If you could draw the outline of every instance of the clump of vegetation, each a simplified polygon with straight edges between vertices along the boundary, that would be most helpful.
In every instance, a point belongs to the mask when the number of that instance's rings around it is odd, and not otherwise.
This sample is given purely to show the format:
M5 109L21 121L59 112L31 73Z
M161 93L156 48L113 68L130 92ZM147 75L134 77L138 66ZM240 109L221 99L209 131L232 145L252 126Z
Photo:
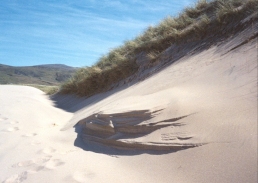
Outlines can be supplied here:
M258 5L257 7L258 1L256 0L218 0L218 7L216 10L216 16L218 21L225 24L235 19L239 19L239 18L244 16L244 15L252 13L256 11L257 11Z
M191 40L196 40L204 38L207 34L208 31L217 30L215 31L220 32L230 23L241 20L244 17L252 14L258 10L258 0L214 0L209 2L205 0L198 0L194 7L188 7L176 17L171 17L169 16L163 20L156 26L150 26L140 35L134 39L126 42L121 46L110 51L108 54L101 57L97 63L90 67L82 68L68 81L61 86L61 93L74 93L81 96L90 96L94 94L108 90L111 85L124 79L137 72L139 66L136 64L137 55L144 52L150 63L155 61L159 56L159 55L173 44L179 44Z
M44 89L41 90L43 91L48 95L52 95L58 92L59 90L59 86L48 86Z
M64 93L75 93L81 96L88 96L101 92L106 91L110 85L124 79L135 72L137 68L137 64L133 61L128 59L122 60L124 61L119 60L117 63L113 63L108 61L103 63L101 62L91 67L83 68L78 71L72 78L62 85L62 89L61 92Z

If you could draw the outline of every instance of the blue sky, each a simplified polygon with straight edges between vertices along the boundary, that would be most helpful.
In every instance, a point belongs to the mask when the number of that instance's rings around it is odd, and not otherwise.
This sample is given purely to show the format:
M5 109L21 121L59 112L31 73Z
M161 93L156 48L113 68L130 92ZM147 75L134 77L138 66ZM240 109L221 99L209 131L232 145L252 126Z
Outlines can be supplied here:
M161 20L167 16L175 16L185 7L194 4L195 0L2 0L0 8L0 64L16 66L27 66L45 64L54 64L59 63L77 67L90 66L96 62L101 56L109 52L111 49L123 44L124 41L132 39L144 31L148 26L158 24Z

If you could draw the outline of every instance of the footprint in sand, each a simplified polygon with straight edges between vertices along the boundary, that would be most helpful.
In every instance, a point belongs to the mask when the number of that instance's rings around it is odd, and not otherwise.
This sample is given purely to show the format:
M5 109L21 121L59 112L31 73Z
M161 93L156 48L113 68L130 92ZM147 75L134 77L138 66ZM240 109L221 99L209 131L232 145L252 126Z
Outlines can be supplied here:
M5 117L0 117L0 121L3 121L9 119Z
M49 161L52 157L53 156L46 156L42 158L39 158L31 160L23 161L16 164L12 165L13 168L26 167L34 165L40 165Z
M55 159L48 161L45 166L46 168L50 169L54 169L59 166L61 166L65 164L65 162L63 162L59 159Z
M17 183L15 182L19 183L22 182L27 179L28 172L26 171L25 171L20 174L16 174L8 178L4 181L2 182L5 183Z
M46 147L48 148L45 148L39 152L43 152L45 154L51 154L57 151L55 150L57 149L55 149L51 147Z
M32 140L31 145L35 146L36 145L40 145L42 143L38 141L33 141Z
M5 130L8 132L12 132L17 131L20 129L17 127L11 127Z
M47 162L53 157L49 155L50 156L44 156L46 157L36 159L35 162L37 164L42 164Z
M45 168L49 169L53 169L58 166L60 166L64 164L65 163L57 159L51 160L52 156L44 156L46 157L35 159L36 160L31 160L20 162L11 166L14 168L25 167L31 167L31 168L25 171L20 174L16 174L3 181L3 183L7 183L22 182L27 179L29 173L30 174L34 174L40 171L45 169Z
M36 163L32 160L28 160L28 161L19 162L19 163L12 165L13 168L22 167L27 167L32 165Z
M27 172L31 174L37 173L38 172L44 169L46 167L42 166L37 166L33 168L28 170Z
M96 175L94 173L88 172L90 173L82 172L75 172L73 175L73 179L78 182L82 183L87 182L85 181L92 178Z
M8 122L13 125L14 124L18 124L20 122L16 121L13 120Z
M28 133L24 135L22 136L24 137L32 137L37 135L37 133Z

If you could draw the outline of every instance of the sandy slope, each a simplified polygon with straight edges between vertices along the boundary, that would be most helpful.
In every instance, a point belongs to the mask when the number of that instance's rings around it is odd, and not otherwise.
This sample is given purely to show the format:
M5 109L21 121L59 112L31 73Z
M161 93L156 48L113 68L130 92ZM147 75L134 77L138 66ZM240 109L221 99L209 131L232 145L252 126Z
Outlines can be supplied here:
M53 103L41 92L30 87L10 86L0 86L0 182L129 182L175 182L179 183L234 182L246 182L253 183L257 182L257 40L253 39L246 44L236 47L245 37L237 37L227 42L192 55L187 55L158 73L147 79L117 92L113 91L94 96L88 99L81 99L71 96L55 96L56 104L69 112L54 107ZM102 145L92 145L94 141L104 145L128 149L123 151L106 148ZM71 127L79 121L88 133L83 133L77 125L76 131ZM164 147L169 147L170 151L147 151ZM103 137L100 132L104 129L110 130ZM134 132L140 129L140 135ZM138 150L131 150L136 146ZM85 146L82 139L86 142Z

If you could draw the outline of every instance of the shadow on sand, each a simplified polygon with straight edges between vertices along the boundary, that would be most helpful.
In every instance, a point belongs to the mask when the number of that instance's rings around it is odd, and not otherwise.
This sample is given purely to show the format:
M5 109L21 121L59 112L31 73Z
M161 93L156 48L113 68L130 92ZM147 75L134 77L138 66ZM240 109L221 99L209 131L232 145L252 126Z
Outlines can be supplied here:
M84 141L82 136L83 134L83 127L80 125L78 124L74 126L75 132L77 133L77 137L74 142L74 145L84 150L85 151L90 151L95 153L104 154L112 156L133 156L143 154L157 155L174 153L178 151L185 150L194 147L183 147L183 145L180 149L174 150L148 150L128 149L119 149L111 147L101 144L93 142L86 142Z

